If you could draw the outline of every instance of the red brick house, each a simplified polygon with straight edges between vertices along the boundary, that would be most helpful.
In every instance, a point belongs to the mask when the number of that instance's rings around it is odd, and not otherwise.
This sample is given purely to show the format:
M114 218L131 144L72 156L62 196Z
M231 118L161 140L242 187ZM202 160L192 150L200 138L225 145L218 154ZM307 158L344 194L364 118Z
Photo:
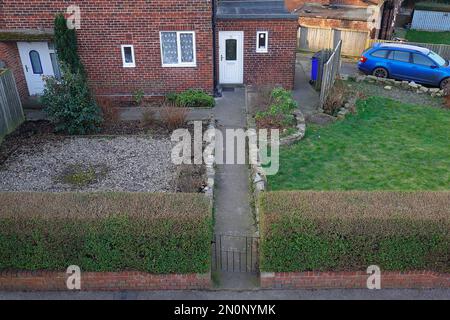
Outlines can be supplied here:
M1 0L0 5L0 62L13 70L21 97L25 101L31 95L41 94L43 87L42 75L58 75L56 53L52 45L54 16L58 13L65 13L70 5L78 5L80 10L80 27L77 31L79 54L86 68L90 85L95 95L129 100L137 90L144 90L146 97L155 97L192 88L202 89L212 94L219 85L240 85L270 83L280 84L289 89L293 87L297 27L297 17L285 10L284 1L262 0L255 1L217 0L144 0L124 1L94 0L77 1L61 0Z

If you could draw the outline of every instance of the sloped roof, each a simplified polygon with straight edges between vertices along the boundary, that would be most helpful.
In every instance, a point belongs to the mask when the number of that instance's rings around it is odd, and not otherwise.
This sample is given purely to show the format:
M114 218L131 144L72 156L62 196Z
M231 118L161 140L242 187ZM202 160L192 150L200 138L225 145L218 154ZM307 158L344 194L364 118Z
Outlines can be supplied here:
M217 18L222 19L292 19L296 20L298 18L296 14L291 14L285 7L284 0L218 0L217 11Z

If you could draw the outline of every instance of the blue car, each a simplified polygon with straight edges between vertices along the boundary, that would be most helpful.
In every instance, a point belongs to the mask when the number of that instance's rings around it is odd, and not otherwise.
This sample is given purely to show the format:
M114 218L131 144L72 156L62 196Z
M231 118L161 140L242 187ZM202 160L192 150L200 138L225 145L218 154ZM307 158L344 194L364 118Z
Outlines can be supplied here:
M391 43L377 43L371 48L365 51L360 58L358 65L359 70L367 74L371 74L378 77L412 81L419 83L443 88L450 83L450 69L449 62L431 50L421 47L403 44Z

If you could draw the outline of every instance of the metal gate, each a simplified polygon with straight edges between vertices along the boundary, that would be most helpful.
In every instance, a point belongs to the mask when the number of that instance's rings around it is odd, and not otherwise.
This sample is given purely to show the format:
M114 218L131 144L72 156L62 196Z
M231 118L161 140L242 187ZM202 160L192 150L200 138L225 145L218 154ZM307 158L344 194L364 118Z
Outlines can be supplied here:
M225 234L215 234L212 243L212 271L231 272L253 273L257 273L259 269L258 252L259 238L252 236L233 235Z

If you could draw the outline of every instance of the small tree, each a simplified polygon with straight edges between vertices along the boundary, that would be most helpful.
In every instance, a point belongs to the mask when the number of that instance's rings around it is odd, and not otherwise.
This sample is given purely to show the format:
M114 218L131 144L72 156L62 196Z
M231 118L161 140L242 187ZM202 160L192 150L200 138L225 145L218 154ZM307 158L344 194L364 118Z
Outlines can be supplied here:
M84 73L84 69L78 54L77 41L76 33L74 29L69 29L67 26L67 21L64 16L64 15L60 14L56 16L54 24L55 42L56 49L58 54L59 61L69 66L73 72L82 71L80 72Z
M87 83L84 68L78 54L76 34L74 30L68 28L65 17L61 14L56 16L54 28L55 34L55 43L57 51L58 59L61 65L62 77L60 81L52 77L46 78L44 93L42 99L45 106L45 110L52 122L56 124L56 130L68 132L70 134L85 134L91 131L97 131L102 121L102 113L92 97Z
M84 77L80 72L72 72L66 64L61 64L62 75L62 79L59 81L53 77L49 77L45 79L45 87L42 99L45 106L45 110L51 120L56 126L56 131L63 131L72 134L85 134L93 131L97 131L102 121L102 116L101 111L91 96Z

